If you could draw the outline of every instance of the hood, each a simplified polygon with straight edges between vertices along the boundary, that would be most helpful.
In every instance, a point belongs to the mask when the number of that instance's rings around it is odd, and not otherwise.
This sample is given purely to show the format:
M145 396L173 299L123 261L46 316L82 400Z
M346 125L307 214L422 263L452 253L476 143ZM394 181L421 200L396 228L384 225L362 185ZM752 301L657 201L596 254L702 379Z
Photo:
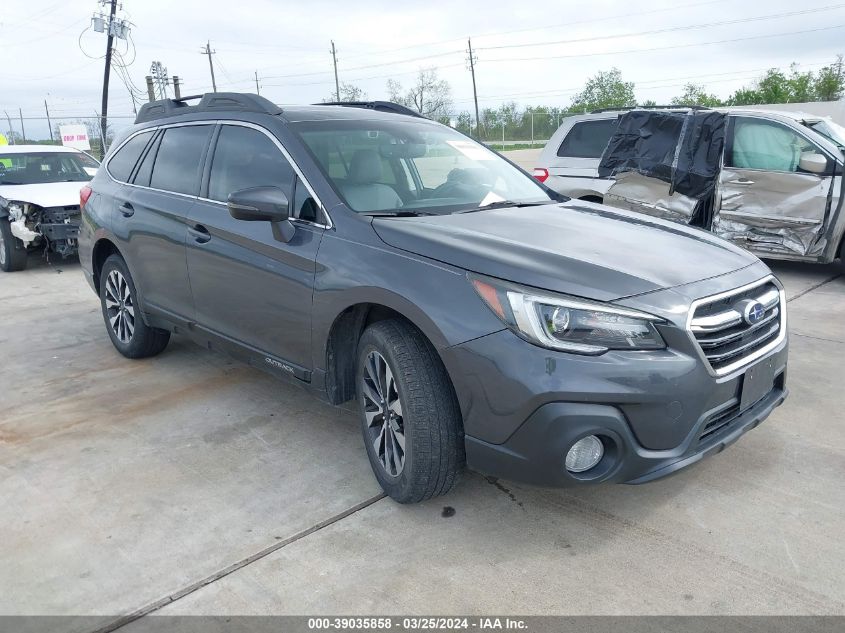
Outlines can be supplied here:
M508 208L460 214L411 218L374 218L373 226L380 238L391 246L471 271L546 290L604 301L612 300L685 284L725 274L748 266L758 261L755 256L706 232L643 215L576 200L564 203L522 208Z
M88 182L78 181L74 182L63 182L0 186L0 196L10 201L25 202L43 207L52 207L78 205L80 197L80 190Z

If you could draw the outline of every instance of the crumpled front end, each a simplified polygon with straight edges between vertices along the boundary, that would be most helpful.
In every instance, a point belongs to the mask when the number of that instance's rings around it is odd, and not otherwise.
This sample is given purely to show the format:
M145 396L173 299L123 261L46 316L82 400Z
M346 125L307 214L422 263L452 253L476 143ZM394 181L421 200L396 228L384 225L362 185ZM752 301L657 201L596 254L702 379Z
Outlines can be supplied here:
M53 207L45 207L22 201L4 201L2 206L7 216L0 221L9 221L12 236L21 241L26 248L43 246L65 258L77 252L80 215L79 205L69 205Z

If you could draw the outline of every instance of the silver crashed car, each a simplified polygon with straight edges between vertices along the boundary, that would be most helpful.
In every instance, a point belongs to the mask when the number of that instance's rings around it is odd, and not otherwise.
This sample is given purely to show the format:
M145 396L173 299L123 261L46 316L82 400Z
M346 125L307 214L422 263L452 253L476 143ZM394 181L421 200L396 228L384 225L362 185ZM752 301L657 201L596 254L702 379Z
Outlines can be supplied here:
M825 118L800 113L733 108L711 110L704 108L641 109L602 111L566 118L542 151L533 175L554 190L571 197L631 210L709 230L765 258L829 263L839 257L845 268L845 214L842 209L845 129Z
M95 175L99 164L93 157L81 151L67 147L43 145L0 146L0 271L11 272L23 270L27 264L27 251L37 249L63 257L76 255L80 204L80 188Z

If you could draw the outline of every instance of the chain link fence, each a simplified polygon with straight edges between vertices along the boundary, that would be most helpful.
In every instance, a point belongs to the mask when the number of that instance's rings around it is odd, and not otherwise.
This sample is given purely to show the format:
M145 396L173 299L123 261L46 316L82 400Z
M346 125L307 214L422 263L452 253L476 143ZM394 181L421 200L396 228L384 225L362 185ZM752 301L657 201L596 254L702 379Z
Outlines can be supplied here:
M439 121L452 127L497 149L510 149L522 147L542 147L557 129L564 118L577 113L554 109L525 110L519 111L512 107L503 107L496 110L486 109L481 114L481 124L477 125L475 118L464 112L437 117ZM90 145L89 153L101 160L103 153L103 147L99 116L95 113L87 117L59 115L36 115L19 112L14 116L11 111L3 111L0 121L0 132L10 144L61 144L61 127L69 125L85 125ZM107 150L115 135L134 122L135 114L109 114L105 146Z

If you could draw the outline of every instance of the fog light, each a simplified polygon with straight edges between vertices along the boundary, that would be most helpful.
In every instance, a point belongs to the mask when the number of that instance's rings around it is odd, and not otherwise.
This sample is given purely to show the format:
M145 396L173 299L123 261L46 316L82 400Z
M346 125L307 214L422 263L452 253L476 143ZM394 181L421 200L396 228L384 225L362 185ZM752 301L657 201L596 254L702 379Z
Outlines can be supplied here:
M567 470L574 473L578 473L586 471L594 467L601 459L604 453L604 448L602 443L599 438L594 435L590 435L581 439L571 447L566 456L565 464Z

